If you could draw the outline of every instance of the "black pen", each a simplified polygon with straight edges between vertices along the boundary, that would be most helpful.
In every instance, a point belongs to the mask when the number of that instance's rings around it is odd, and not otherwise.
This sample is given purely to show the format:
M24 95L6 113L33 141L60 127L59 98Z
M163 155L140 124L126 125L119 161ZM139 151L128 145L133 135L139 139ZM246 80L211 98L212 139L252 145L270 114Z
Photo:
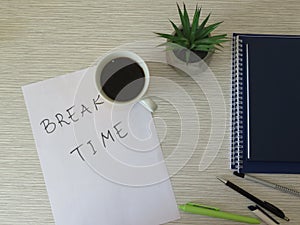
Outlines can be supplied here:
M257 204L265 209L269 211L275 215L287 221L289 221L289 218L286 217L283 211L278 208L270 203L265 201L263 201L254 196L243 189L241 188L229 181L221 178L217 178L227 186L231 188L239 193Z

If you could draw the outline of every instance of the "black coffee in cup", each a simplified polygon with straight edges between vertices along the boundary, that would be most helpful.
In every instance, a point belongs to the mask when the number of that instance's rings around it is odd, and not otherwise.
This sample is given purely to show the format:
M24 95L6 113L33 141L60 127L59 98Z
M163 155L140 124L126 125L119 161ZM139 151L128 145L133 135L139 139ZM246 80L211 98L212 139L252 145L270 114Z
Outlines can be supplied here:
M144 87L145 83L145 75L143 70L139 64L133 60L129 58L125 57L120 57L112 60L106 64L101 72L100 79L100 83L102 90L107 97L114 100L121 102L126 102L134 99L140 94Z

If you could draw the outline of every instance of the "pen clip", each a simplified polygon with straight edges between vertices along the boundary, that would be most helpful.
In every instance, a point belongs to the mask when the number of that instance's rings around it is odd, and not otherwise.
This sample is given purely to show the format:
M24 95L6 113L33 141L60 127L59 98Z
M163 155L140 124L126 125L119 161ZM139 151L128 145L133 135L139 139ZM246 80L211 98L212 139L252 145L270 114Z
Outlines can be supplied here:
M185 204L191 206L192 206L200 208L203 208L211 210L220 211L220 209L215 207L204 205L192 202L189 202Z
M258 205L254 206L259 210L266 216L270 219L277 224L281 224L277 221L272 217L265 211L260 207Z

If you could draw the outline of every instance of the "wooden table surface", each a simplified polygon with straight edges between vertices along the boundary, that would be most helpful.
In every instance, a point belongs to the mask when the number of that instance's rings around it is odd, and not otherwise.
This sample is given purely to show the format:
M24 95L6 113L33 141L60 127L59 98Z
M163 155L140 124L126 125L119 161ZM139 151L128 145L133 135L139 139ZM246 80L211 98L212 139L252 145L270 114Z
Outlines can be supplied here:
M176 1L168 0L130 0L126 1L64 0L39 1L35 0L2 0L0 6L0 65L2 81L0 85L1 100L0 115L0 145L0 225L54 224L47 194L20 86L43 80L88 67L102 54L120 45L137 41L155 39L153 32L171 32L170 19L179 22L176 10ZM209 65L221 92L214 97L225 100L225 105L217 103L216 110L220 109L219 119L226 123L224 135L217 135L213 141L221 144L211 155L207 154L204 163L209 162L207 167L199 171L199 166L211 137L212 117L211 107L205 92L206 83L202 83L200 88L188 76L180 75L171 68L160 63L149 63L151 74L173 81L183 88L194 101L200 125L189 129L190 135L199 133L197 145L193 154L185 165L176 173L172 174L171 179L177 202L198 201L202 203L219 207L224 210L251 216L251 212L246 207L252 203L217 181L215 176L221 176L229 178L251 192L283 209L291 220L289 223L279 219L281 224L300 225L300 199L257 184L251 183L232 176L229 166L230 71L230 42L224 44L224 51L213 54ZM217 30L216 34L239 32L285 34L300 34L300 0L250 0L246 1L222 0L198 1L205 15L212 11L211 22L225 21ZM182 129L180 116L172 103L158 98L159 109L154 115L164 154L167 159L178 142L178 138ZM241 224L234 222L196 215L181 213L181 219L169 224ZM300 175L256 175L267 180L300 190ZM197 1L187 1L187 9L192 13ZM183 104L185 100L179 93L176 103ZM176 156L179 161L187 149L181 149L181 153ZM149 89L155 90L156 84L152 82Z

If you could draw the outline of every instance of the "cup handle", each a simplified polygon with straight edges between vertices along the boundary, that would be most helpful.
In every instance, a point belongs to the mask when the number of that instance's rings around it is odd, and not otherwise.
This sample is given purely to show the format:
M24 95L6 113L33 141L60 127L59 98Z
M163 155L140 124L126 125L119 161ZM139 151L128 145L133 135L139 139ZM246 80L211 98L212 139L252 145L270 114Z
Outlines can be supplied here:
M138 102L142 105L149 111L152 113L157 109L157 105L150 97L146 97L142 99Z

